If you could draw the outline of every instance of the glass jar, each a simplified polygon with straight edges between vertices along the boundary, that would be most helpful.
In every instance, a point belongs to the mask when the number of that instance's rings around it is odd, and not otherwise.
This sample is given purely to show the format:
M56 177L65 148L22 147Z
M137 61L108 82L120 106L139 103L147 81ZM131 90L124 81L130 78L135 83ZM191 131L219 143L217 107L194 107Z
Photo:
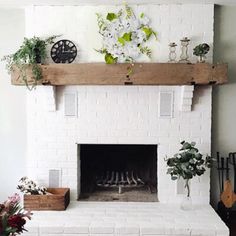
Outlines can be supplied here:
M181 203L181 209L184 210L191 210L193 209L191 196L190 195L190 184L189 180L190 181L189 179L185 179L185 187L187 190L187 196L184 196Z

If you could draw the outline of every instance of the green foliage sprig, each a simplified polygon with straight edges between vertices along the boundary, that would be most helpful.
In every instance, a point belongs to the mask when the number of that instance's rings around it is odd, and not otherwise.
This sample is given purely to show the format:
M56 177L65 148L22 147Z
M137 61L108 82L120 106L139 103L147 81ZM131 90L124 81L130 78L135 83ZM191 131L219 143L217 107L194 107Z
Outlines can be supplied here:
M208 44L204 43L202 44L200 44L196 46L193 50L193 54L197 56L201 56L205 55L209 52L210 48L210 46Z
M32 90L42 78L42 72L40 66L37 64L44 62L47 56L47 51L46 49L47 45L54 43L54 39L58 37L60 35L56 36L57 35L46 38L47 39L42 39L38 37L28 38L24 38L24 40L22 44L18 50L13 54L7 55L1 59L6 61L6 67L9 73L13 70L14 66L15 66L19 69L21 78L25 83L25 84L29 90ZM33 85L30 87L28 84L26 71L27 65L30 65L32 69L32 73L34 81Z
M195 142L187 143L189 142L182 141L181 143L182 147L180 148L179 152L174 155L173 157L169 158L166 159L168 168L167 170L167 174L170 174L172 180L175 180L181 177L186 181L185 187L187 188L188 192L188 196L190 195L189 182L189 180L196 176L200 176L203 175L206 170L206 168L211 168L213 160L210 156L206 155L205 159L203 156L195 146L196 144Z

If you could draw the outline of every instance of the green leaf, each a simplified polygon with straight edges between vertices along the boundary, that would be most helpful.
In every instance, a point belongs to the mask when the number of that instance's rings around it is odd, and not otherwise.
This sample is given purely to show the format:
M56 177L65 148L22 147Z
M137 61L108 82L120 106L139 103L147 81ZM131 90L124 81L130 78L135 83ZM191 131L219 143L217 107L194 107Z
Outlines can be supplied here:
M154 31L152 31L152 33L155 37L157 41L157 33Z
M122 44L123 47L125 44L125 39L121 37L119 39L118 37L118 42Z
M140 16L140 18L143 18L144 17L144 13L141 13Z
M172 181L173 180L177 180L179 178L176 176L171 176Z
M190 164L194 164L195 163L194 159L190 159L189 162Z
M126 4L125 3L125 8L127 16L127 18L131 18L132 14L133 16L133 12L131 8L132 7L130 7Z
M122 37L125 41L130 42L131 40L132 33L130 31L129 33L125 33Z
M97 52L103 54L107 53L107 49L103 48L99 49L93 49Z
M125 42L130 42L132 40L131 36L132 38L132 33L130 32L128 33L124 33L123 36L118 38L118 42L122 44L123 47L125 44Z
M118 18L116 14L114 13L108 13L106 19L110 21L114 21L113 20Z
M196 144L196 142L191 142L191 146L195 146Z
M123 12L123 11L124 10L120 9L117 15L118 19L121 15L122 17Z
M151 57L151 49L147 47L148 46L142 47L140 44L139 48L141 52L141 53L147 55L150 59Z
M151 28L147 27L143 27L142 29L145 34L146 34L147 40L150 38L153 33L153 30Z
M108 64L113 64L117 62L117 58L114 58L111 54L107 53L105 56L105 62Z
M187 163L183 163L179 166L181 166L181 168L183 171L187 171L188 169L187 168L188 164Z

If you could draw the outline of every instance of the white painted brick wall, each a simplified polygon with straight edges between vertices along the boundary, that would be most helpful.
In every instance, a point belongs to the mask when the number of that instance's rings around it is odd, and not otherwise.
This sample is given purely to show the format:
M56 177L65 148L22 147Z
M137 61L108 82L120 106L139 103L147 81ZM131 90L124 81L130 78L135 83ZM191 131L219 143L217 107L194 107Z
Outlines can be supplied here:
M76 199L77 191L77 143L107 143L124 144L135 143L158 144L158 197L161 202L179 202L182 196L176 194L176 182L170 181L170 176L166 176L166 165L164 161L165 155L170 156L178 151L180 141L184 140L191 141L196 141L198 146L203 153L210 153L211 139L211 87L205 86L194 90L192 112L183 112L179 110L181 95L181 86L133 86L129 87L121 86L59 86L56 91L57 103L55 112L49 112L45 110L44 104L45 91L44 87L39 87L34 91L28 93L28 175L46 185L48 184L48 169L62 169L62 185L71 188L72 199ZM117 6L105 6L41 7L29 7L26 12L26 28L27 36L48 36L54 34L63 34L63 38L67 38L77 43L79 54L77 62L92 62L103 61L103 56L95 52L93 48L101 48L101 39L98 33L95 12L104 13L117 9ZM202 42L206 42L213 46L213 5L138 5L133 7L135 11L139 13L144 12L151 18L152 26L158 33L158 42L152 40L150 45L153 51L152 61L164 62L168 61L168 43L174 41L178 43L183 36L191 37L190 52L194 46ZM209 203L209 171L203 176L194 180L191 185L193 201L200 203ZM158 119L159 95L159 90L174 91L174 117L170 119ZM63 94L67 91L78 91L78 117L64 117ZM207 57L210 63L212 59L212 50ZM191 62L197 60L191 56ZM144 57L139 61L148 61ZM179 46L177 52L179 56Z

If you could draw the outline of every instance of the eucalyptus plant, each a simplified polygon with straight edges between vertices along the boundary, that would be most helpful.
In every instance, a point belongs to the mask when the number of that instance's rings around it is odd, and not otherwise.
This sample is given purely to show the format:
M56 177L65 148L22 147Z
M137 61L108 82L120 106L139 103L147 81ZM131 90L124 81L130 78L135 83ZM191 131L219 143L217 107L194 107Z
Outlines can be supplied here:
M20 72L20 76L21 78L25 83L28 89L32 90L42 78L42 72L40 67L39 64L40 63L44 62L47 56L47 51L46 49L47 45L54 43L54 39L59 36L52 36L45 39L40 38L38 37L28 38L24 38L24 40L22 44L18 50L13 54L8 55L4 56L2 60L6 60L6 67L9 73L14 69L14 67L18 68ZM34 82L32 86L30 88L28 84L28 79L26 71L26 70L29 64L30 65L32 69L32 74Z
M189 142L182 141L181 143L182 147L180 148L179 152L174 155L174 156L170 158L166 158L168 168L167 170L167 174L170 174L172 180L176 180L181 177L185 180L185 188L187 188L187 195L189 198L190 194L189 180L196 176L200 176L203 175L206 170L206 168L211 168L213 159L209 156L207 154L205 158L195 146L197 144L194 142L189 143Z

